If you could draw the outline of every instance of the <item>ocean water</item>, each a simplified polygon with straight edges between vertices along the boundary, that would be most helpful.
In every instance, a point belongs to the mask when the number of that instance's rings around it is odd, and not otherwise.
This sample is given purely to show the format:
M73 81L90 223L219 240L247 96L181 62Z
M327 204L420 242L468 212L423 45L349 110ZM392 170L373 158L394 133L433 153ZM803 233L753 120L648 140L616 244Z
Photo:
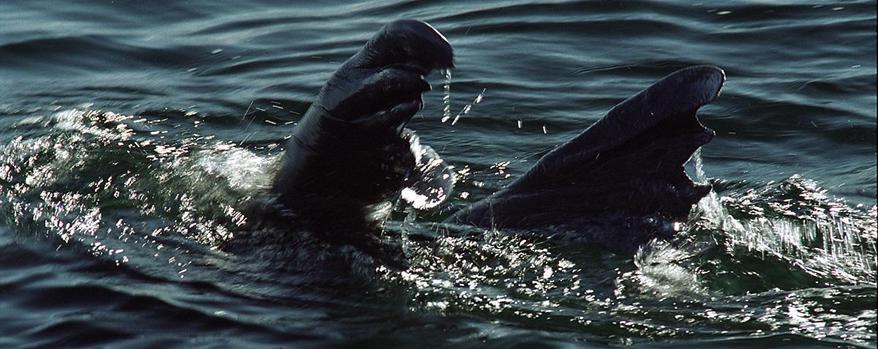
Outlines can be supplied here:
M0 347L106 347L110 348L205 347L386 347L521 348L550 347L738 348L743 347L876 347L876 3L872 1L368 1L92 1L2 0L0 12ZM418 213L400 205L387 225L388 238L402 241L410 267L401 272L359 253L266 241L266 246L232 254L217 247L259 219L247 208L265 192L289 133L332 72L386 22L404 18L424 19L443 33L454 46L456 68L447 77L434 73L424 109L408 124L456 170L459 180L452 200L436 210ZM447 235L434 224L452 211L490 194L526 171L540 155L585 129L614 105L676 69L695 64L714 64L726 70L727 82L718 101L702 109L700 120L718 133L687 165L691 177L714 184L714 192L698 204L672 241L655 241L632 255L615 255L588 245L556 242L496 230Z

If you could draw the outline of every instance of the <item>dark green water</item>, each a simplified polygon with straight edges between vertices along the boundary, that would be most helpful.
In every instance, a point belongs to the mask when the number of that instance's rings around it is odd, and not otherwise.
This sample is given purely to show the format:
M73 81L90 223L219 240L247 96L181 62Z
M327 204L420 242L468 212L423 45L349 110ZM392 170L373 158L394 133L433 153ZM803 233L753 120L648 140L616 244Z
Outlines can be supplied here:
M379 1L357 4L322 1L31 1L3 0L0 11L0 347L410 347L499 348L636 346L652 348L791 347L876 347L876 5L874 1L810 2L782 1L689 2ZM483 93L483 99L453 125L443 121L443 77L436 73L424 110L408 125L459 171L455 197L438 212L423 212L407 218L402 206L388 226L389 235L433 236L429 239L404 239L411 267L403 272L388 270L355 252L324 252L320 246L271 245L232 255L215 248L257 219L245 208L264 193L289 132L331 73L384 23L401 17L426 20L443 32L455 48L456 64L449 90L452 117ZM586 128L613 105L674 70L699 63L724 67L728 80L719 101L701 110L701 120L718 134L690 164L691 176L714 183L715 193L698 204L674 241L653 243L633 256L614 255L591 246L542 240L501 231L475 232L470 236L444 235L431 222L500 188L527 169L541 154Z

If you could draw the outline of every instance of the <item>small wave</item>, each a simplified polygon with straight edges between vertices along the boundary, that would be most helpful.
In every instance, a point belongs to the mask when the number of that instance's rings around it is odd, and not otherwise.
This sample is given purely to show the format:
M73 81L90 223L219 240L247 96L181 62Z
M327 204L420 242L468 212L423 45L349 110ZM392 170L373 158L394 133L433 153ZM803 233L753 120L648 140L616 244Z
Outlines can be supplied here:
M197 62L197 54L185 48L153 48L134 45L126 41L115 40L111 37L96 35L85 35L81 36L72 36L34 39L0 45L0 60L4 60L4 68L12 70L42 69L52 71L62 70L69 73L84 74L108 69L119 70L154 68L188 68Z

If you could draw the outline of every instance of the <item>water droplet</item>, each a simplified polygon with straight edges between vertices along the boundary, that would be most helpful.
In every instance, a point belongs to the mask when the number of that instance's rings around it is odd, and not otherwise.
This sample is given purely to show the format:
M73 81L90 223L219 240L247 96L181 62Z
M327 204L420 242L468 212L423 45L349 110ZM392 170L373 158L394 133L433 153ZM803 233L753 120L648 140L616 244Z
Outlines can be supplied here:
M441 72L445 75L445 80L443 86L443 93L444 91L443 100L443 116L440 122L444 123L448 121L451 117L451 92L450 92L452 77L451 69L445 69Z

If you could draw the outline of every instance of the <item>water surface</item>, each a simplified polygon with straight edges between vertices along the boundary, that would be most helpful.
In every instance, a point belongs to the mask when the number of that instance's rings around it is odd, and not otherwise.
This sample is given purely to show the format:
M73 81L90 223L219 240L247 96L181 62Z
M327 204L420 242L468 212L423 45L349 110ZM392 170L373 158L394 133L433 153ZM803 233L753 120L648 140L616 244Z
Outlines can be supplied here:
M0 3L0 317L0 347L104 346L109 347L368 347L598 347L626 345L641 347L874 347L876 343L876 5L874 1L595 2L591 1L373 1L369 3L257 1L188 1L184 2L104 1L71 2L6 0ZM447 114L442 74L433 75L434 91L426 95L426 107L409 125L459 173L454 199L439 209L410 215L401 206L388 226L388 239L403 239L411 267L404 272L386 268L358 252L277 243L245 253L226 253L215 248L259 218L246 209L265 192L286 138L330 74L384 23L401 18L425 19L439 29L455 47L456 63L448 90ZM653 243L633 256L617 256L587 245L562 243L497 231L445 234L433 224L452 211L490 194L527 170L539 156L596 121L615 104L676 69L695 64L718 64L729 79L719 100L701 111L701 120L718 134L688 166L691 176L714 183L715 192L701 202L674 241Z

